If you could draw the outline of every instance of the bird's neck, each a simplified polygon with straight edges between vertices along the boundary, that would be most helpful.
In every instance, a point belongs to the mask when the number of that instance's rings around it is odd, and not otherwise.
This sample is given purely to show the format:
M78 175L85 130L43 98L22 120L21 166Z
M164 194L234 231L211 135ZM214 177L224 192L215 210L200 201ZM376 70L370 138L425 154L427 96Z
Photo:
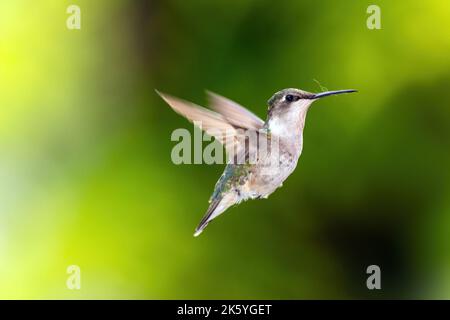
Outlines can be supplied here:
M305 123L305 120L308 109L307 107L305 108L297 108L293 109L288 112L278 115L267 120L266 126L271 136L279 142L279 146L283 148L288 152L298 157L301 153L303 145L303 131Z
M273 135L275 135L281 139L301 137L303 132L307 112L308 108L299 108L297 109L293 109L288 112L276 116L268 119L267 124L267 128L269 132Z

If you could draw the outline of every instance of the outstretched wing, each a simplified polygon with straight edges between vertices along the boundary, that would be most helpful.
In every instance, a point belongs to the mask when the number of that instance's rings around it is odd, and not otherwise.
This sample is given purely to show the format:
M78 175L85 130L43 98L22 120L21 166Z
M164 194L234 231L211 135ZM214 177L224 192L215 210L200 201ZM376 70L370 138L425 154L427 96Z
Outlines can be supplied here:
M172 108L175 111L185 117L190 121L201 125L201 129L205 131L208 135L212 136L224 145L228 153L232 152L232 155L239 154L242 146L246 138L244 135L246 130L254 131L259 135L259 131L263 126L264 122L248 110L229 100L216 94L210 93L213 105L218 112L215 112L187 101L156 91Z
M207 91L208 96L211 107L222 115L232 124L238 127L242 128L258 130L262 128L265 122L247 109L235 102L229 99L217 94L210 91Z

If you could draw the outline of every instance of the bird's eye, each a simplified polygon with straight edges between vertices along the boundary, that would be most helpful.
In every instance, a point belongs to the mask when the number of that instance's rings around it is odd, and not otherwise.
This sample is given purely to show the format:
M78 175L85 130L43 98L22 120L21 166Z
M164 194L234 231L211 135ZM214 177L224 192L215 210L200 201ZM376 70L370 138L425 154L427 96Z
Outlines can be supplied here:
M286 95L285 100L289 102L298 101L300 97L298 96L292 95L288 94L290 95Z

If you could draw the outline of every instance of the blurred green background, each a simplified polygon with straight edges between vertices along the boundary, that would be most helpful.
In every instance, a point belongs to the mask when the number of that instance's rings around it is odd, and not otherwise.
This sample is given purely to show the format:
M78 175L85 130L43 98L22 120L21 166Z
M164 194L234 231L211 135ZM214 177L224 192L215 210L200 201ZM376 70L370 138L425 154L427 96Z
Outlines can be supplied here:
M450 6L448 1L284 1L238 0L92 1L0 1L0 298L121 298L156 299L271 298L276 299L343 298L450 298ZM207 201L224 165L174 165L170 159L172 130L194 127L172 111L154 92L154 88L203 104L205 87L240 102L265 120L266 102L275 91L291 86L310 91L322 91L314 79L328 89L357 88L358 94L327 98L315 104L308 114L303 153L295 173L267 200L245 202L215 220L199 238L192 238L193 231L208 206ZM366 267L372 264L380 265L382 290L369 291L366 287ZM66 289L66 267L75 264L81 267L81 290ZM371 3L381 6L381 30L368 30L366 9ZM66 29L67 8L72 3L81 7L81 30Z

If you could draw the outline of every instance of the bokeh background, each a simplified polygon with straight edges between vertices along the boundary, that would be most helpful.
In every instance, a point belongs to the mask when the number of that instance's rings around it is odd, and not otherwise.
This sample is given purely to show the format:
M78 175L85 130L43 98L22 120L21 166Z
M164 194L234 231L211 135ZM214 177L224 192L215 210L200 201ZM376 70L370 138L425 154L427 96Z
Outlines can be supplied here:
M259 298L288 299L333 298L450 298L450 6L448 1L284 1L238 0L92 1L0 1L0 298L48 299L105 298L168 299ZM191 234L208 206L207 201L224 165L174 165L171 161L171 132L177 128L194 128L174 112L154 93L155 88L202 104L205 87L236 100L265 119L266 102L274 92L286 87L297 87L310 91L322 91L316 81L328 89L357 88L359 94L331 97L315 104L309 113L305 133L304 151L296 171L268 200L245 202L214 221L198 239ZM368 291L366 268L373 263L381 267L382 290ZM381 6L381 30L368 30L366 8L372 3ZM81 30L66 29L67 9L72 3L81 6ZM67 290L67 266L78 265L81 269L81 290Z

